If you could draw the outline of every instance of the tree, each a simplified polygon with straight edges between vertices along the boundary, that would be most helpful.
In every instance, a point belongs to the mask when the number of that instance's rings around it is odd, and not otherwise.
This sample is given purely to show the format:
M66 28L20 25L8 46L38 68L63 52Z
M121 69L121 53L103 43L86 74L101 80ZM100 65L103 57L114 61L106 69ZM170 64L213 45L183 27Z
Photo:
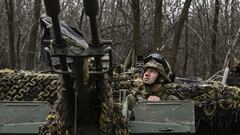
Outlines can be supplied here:
M8 29L9 35L8 33L9 38L8 36L9 49L10 65L11 67L9 68L15 69L16 67L16 62L15 47L15 33L14 33L15 31L14 26L15 28L14 23L14 1L12 0L5 0L5 5L8 21Z
M211 52L211 70L210 74L214 74L216 72L217 68L216 50L217 38L218 31L219 13L220 5L219 0L215 0L214 18L213 22L212 31L213 29L212 33L212 37Z
M156 49L156 51L160 51L160 50L162 46L162 36L161 38L162 32L162 6L163 0L155 0L155 8L154 23L154 42Z
M171 55L172 59L171 60L172 67L175 72L176 68L175 70L176 65L178 52L180 41L181 35L185 20L186 20L188 13L189 8L192 0L186 0L184 4L184 6L179 18L178 23L177 21L176 28L174 34L173 43L173 47Z
M30 35L29 42L27 50L28 53L26 59L26 69L33 69L34 67L34 61L36 49L37 43L37 38L39 25L39 21L41 8L41 0L35 0L34 3L34 9L33 7L34 12L33 23L30 33Z
M146 1L140 0L101 0L99 11L101 10L98 23L102 38L112 40L113 62L117 64L123 64L126 57L130 49L131 55L129 65L135 61L135 53L146 55L152 52L156 51L156 47L165 49L160 52L174 65L176 74L187 76L200 76L204 79L208 79L216 69L221 69L224 62L224 57L229 47L233 42L235 36L239 28L240 2L235 0L228 0L218 1L223 6L219 6L219 15L216 17L215 13L216 1L192 1L189 9L187 24L180 23L183 17L184 5L190 4L190 0L150 0ZM35 19L35 5L36 0L0 0L0 30L0 68L9 68L17 66L19 61L22 67L26 65L26 57L33 58L32 55L36 58L37 49L29 49L39 42L39 37L35 43L30 43L34 38L34 28L37 21ZM90 42L89 24L83 11L83 4L82 0L70 0L72 1L61 0L61 13L59 18L73 27L78 27L84 34L84 38ZM234 52L236 56L240 56L240 47L236 46ZM217 30L214 30L214 16L218 19ZM186 34L180 32L185 31L183 27L187 27ZM39 64L36 60L33 68ZM216 34L216 44L214 40L214 34ZM214 50L213 42L216 46ZM175 62L171 62L173 57ZM162 16L160 13L162 7ZM182 24L182 30L179 28ZM214 56L216 62L214 65ZM30 53L35 53L30 56ZM27 62L31 64L34 62ZM135 33L140 33L139 35ZM133 51L132 49L137 49Z
M133 31L132 35L133 33L132 39L133 47L132 45L133 50L132 55L132 64L130 65L135 66L134 63L135 65L136 54L139 54L140 42L140 9L139 4L140 6L140 1L138 0L129 0L129 1L131 8L133 15L132 13L133 21Z
M185 55L183 69L183 75L185 75L187 70L188 61L189 57L188 44L188 27L185 27L185 44L184 48L185 46L184 50L185 48L184 52L185 50ZM188 23L188 19L186 19L186 23Z

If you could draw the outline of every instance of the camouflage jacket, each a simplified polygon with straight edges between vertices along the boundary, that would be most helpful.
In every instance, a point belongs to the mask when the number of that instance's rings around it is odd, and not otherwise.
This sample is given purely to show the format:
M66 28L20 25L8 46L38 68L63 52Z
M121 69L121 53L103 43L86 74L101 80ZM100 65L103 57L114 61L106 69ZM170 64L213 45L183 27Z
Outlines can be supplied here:
M143 97L145 99L146 99L150 96L157 96L161 99L159 100L178 100L178 98L176 96L172 95L167 92L169 88L170 88L172 87L168 85L170 84L167 84L163 85L160 89L156 91L152 91L152 90L146 87L143 87L143 88L139 90L134 90L136 91L132 93L136 98L139 95Z
M180 100L175 96L167 93L168 88L172 88L166 84L164 85L156 92L152 91L149 89L145 87L141 91L139 90L133 90L133 92L127 97L129 110L132 110L134 107L137 101L141 100L142 99L146 99L150 96L157 96L161 99L159 100Z
M161 99L159 100L178 100L178 98L176 96L168 94L167 92L167 88L168 88L167 84L163 86L157 91L158 92L153 91L148 88L145 87L144 90L143 90L140 92L143 98L146 99L150 96L157 96Z

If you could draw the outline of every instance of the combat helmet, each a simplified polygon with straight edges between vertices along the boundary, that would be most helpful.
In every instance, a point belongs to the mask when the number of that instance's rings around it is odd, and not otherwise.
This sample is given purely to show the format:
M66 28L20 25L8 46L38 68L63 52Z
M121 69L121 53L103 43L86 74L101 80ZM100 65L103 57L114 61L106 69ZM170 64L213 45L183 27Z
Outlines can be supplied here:
M166 83L173 82L175 77L174 78L174 73L173 75L172 70L169 64L164 57L163 57L158 53L154 53L149 55L144 59L144 72L147 68L151 68L156 69L156 70L166 81Z

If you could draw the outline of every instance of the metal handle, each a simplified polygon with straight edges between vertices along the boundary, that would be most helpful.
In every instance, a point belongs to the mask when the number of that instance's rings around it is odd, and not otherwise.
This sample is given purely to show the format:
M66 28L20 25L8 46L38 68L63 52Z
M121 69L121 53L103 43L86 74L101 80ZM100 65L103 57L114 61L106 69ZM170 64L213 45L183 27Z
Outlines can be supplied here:
M159 131L164 132L172 132L174 130L171 128L160 128Z
M146 104L151 105L160 105L158 104L165 105L182 105L182 103L166 103L156 102L152 101L154 102L150 101Z

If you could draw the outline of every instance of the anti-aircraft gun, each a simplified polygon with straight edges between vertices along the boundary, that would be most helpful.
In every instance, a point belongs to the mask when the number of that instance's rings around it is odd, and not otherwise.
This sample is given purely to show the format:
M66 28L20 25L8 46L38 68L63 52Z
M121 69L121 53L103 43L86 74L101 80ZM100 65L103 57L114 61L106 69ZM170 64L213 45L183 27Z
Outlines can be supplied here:
M107 69L103 70L102 67L101 59L107 52L111 57L111 48L104 48L102 44L107 44L100 41L98 34L98 29L97 24L96 17L98 10L98 0L84 0L84 7L86 15L89 17L91 30L92 40L92 44L80 44L80 46L75 46L66 42L67 40L63 38L59 22L58 17L60 10L59 0L44 0L45 5L47 13L51 18L55 39L54 41L43 41L48 42L53 45L45 47L50 63L51 69L56 73L62 74L64 82L64 86L66 89L64 93L69 100L70 107L69 108L72 115L70 116L73 123L70 125L74 125L72 134L94 135L99 133L97 126L94 121L92 109L93 105L91 102L91 94L88 87L87 83L89 75L94 76L94 80L96 88L101 94L101 90L103 83L104 74L109 72L111 67L111 62ZM94 57L94 71L88 71L88 60L90 57ZM52 58L58 58L60 67L58 70L51 61Z
M110 70L102 71L101 57L106 53L98 37L98 34L96 21L96 17L98 6L97 0L84 0L84 5L86 13L89 16L92 36L92 45L85 47L81 47L81 48L73 46L70 47L64 43L59 26L58 19L58 15L60 11L59 6L59 0L51 1L45 0L45 2L47 13L52 19L53 27L55 35L56 42L52 42L53 46L45 48L48 52L49 59L53 57L58 57L60 62L60 70L52 66L52 70L63 75L66 90L65 93L69 99L75 99L70 101L71 108L68 108L73 112L72 119L74 122L74 134L92 134L94 135L99 133L98 128L94 121L91 108L92 107L91 100L91 95L87 85L86 84L86 78L84 75L84 66L87 64L86 61L89 57L94 57L95 63L95 71L89 71L89 75L97 75L95 80L96 84L96 88L101 92L101 88L103 78L103 74ZM143 114L137 114L136 120L140 121L129 121L130 133L190 133L194 132L194 128L193 103L184 101L182 102L173 102L151 103L145 102L139 103L138 112ZM147 118L144 110L148 110L153 108L152 112L157 113ZM180 117L184 119L174 119L179 115L174 115L180 112L186 114L185 117ZM160 111L163 115L154 121L150 120L157 115ZM71 61L71 65L68 64L68 57ZM73 79L74 85L69 81ZM165 108L163 113L161 107ZM112 133L108 132L108 134L114 134L112 131ZM169 118L167 122L165 118ZM152 127L150 128L142 128L144 127ZM186 113L185 110L190 111ZM142 110L141 108L147 108ZM193 117L189 117L190 114ZM190 119L185 119L187 117ZM53 9L57 7L57 9ZM109 120L110 122L113 120Z
M108 53L109 58L111 61L111 48L103 48L104 43L99 41L96 18L98 8L98 4L97 0L84 0L84 5L86 13L89 16L92 36L92 44L87 44L83 38L82 34L75 29L71 29L75 36L63 36L62 33L63 27L59 22L58 17L60 10L59 0L44 0L47 14L52 19L44 19L45 23L52 25L52 29L54 34L55 40L44 40L49 38L44 36L42 43L45 45L44 47L53 73L61 74L63 78L65 90L63 94L68 100L68 105L69 118L71 123L72 129L68 134L98 134L99 132L95 121L94 120L92 113L93 104L91 102L91 94L87 85L88 75L93 76L96 88L101 95L101 88L103 84L103 75L109 71L111 67L111 62L107 69L102 70L101 57ZM7 98L13 95L13 99L15 101L23 97L23 91L28 97L23 98L30 98L33 91L32 89L35 89L37 93L43 97L46 96L53 104L52 94L56 96L56 91L53 93L46 92L38 86L41 82L36 83L34 79L48 78L48 76L39 76L35 74L31 75L40 78L29 78L28 73L23 73L23 75L15 77L9 71L5 73L10 75L0 79L8 83L10 79L14 79L15 83L21 82L23 78L28 89L22 88L13 88L20 86L15 85L9 88L1 88L1 100L4 99L4 101L0 101L1 110L0 113L0 134L38 134L40 125L44 124L44 120L51 109L50 105L48 103L39 101L35 102L29 101L16 102L8 101ZM88 72L88 57L94 57L94 70ZM55 86L59 85L58 77L53 75L55 78L49 78L55 81L53 82L47 80ZM75 43L73 39L79 38L81 36L80 45ZM56 89L56 87L49 86L49 89ZM3 87L5 82L1 82L1 86ZM15 89L19 89L19 93L14 95L18 91ZM45 35L50 36L51 32ZM8 91L6 95L3 91ZM109 42L105 43L109 45ZM28 84L27 81L31 81Z
M110 98L99 99L103 94L106 98L109 96L104 95L102 89L108 87L103 84L104 74L109 72L111 68L111 48L109 47L104 48L103 46L112 43L108 41L100 42L97 26L96 17L98 9L98 4L97 0L84 0L85 13L89 16L92 36L92 44L87 44L83 37L82 33L75 29L59 22L58 17L60 10L59 0L46 0L44 1L47 13L50 18L41 18L41 23L43 27L42 47L45 51L44 56L46 56L53 74L41 74L35 73L8 71L0 71L0 90L0 105L1 109L0 114L0 134L49 134L48 130L45 126L50 121L44 122L45 118L53 120L61 115L56 116L53 110L57 108L65 108L61 110L68 112L66 121L63 120L61 124L70 124L66 127L68 134L82 134L91 135L99 134L99 123L96 119L104 121L105 117L101 118L99 112L94 116L95 110L100 111L103 100ZM110 61L108 67L103 70L102 67L101 58L107 53ZM66 99L64 105L59 104L55 105L54 102L59 94ZM93 69L89 71L88 64L88 60L91 56L94 60ZM88 80L89 76L92 77L91 82L93 83L94 91L89 89ZM56 73L61 75L63 79L63 85L66 90L62 90L60 81L60 77ZM23 101L21 102L12 102L12 100L17 101ZM58 126L57 121L53 126ZM41 101L49 101L49 103L43 102ZM107 132L109 128L105 126ZM106 105L103 109L107 110ZM105 89L105 93L109 92ZM7 87L3 84L8 84Z

